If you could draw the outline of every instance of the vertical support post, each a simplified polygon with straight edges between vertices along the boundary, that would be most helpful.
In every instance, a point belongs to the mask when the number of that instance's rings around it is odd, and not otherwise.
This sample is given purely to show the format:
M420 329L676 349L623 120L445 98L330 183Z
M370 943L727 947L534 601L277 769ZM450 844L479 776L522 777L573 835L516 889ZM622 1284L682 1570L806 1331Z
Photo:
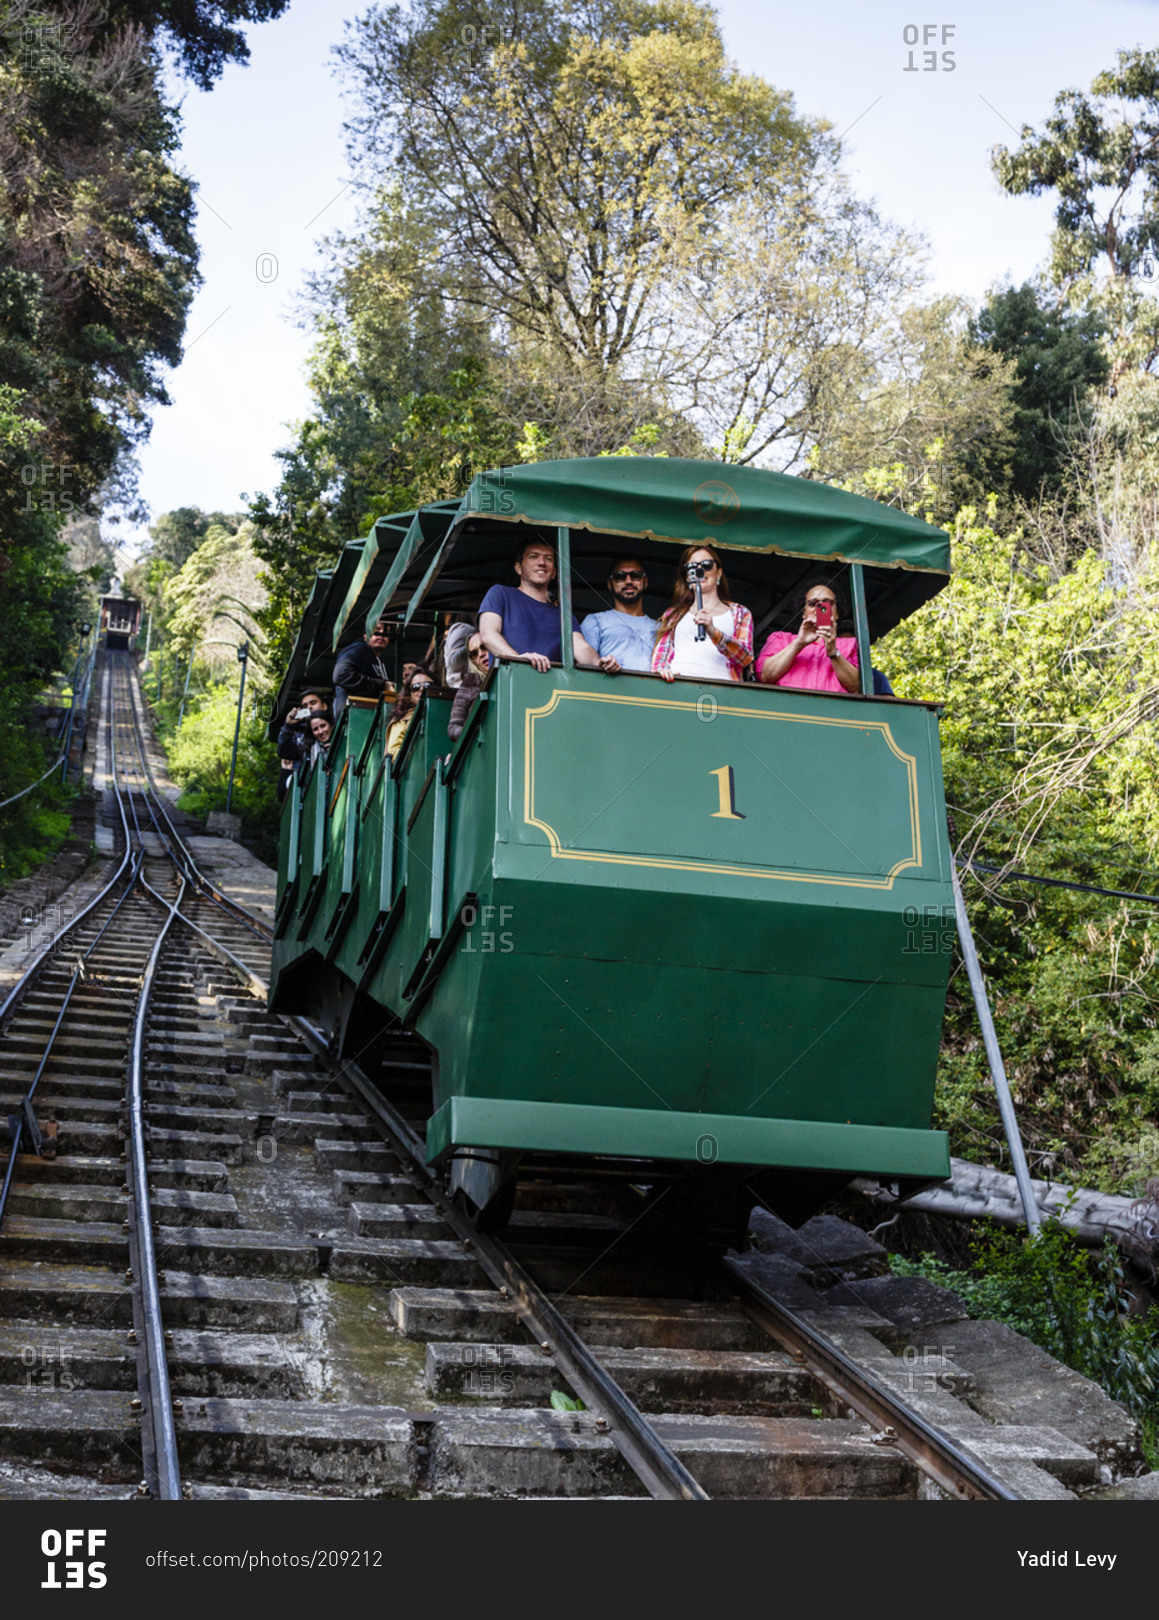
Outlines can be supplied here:
M1040 1226L1040 1216L1034 1198L1031 1180L986 990L957 872L952 868L957 928L985 1047L1028 1231L1034 1236Z
M73 726L77 705L77 686L79 678L81 661L83 654L83 649L77 656L70 682L71 697L66 730L63 746L63 759L62 782L67 782L69 769L69 755Z
M570 529L566 526L560 526L557 531L558 553L558 586L561 628L561 661L565 670L575 669L573 638L573 624L570 552Z
M152 614L151 609L148 611L146 642L142 664L142 672L148 667L151 639Z
M241 674L239 688L239 694L227 795L226 814L230 814L239 741L248 654L248 646L244 644L238 648L238 658L241 665Z
M855 563L850 565L850 583L858 652L860 684L862 695L873 695L873 681L868 619L865 598L863 566Z
M196 643L191 650L177 722L177 730L181 727L188 693L196 648Z

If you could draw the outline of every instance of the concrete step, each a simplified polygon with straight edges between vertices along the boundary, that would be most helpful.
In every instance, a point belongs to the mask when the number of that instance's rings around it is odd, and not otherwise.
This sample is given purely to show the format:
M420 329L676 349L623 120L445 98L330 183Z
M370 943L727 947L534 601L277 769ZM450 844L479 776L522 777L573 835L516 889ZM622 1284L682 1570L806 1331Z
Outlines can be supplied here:
M57 1327L34 1321L0 1323L0 1383L35 1388L122 1390L137 1392L136 1355L124 1329L94 1327ZM171 1333L166 1347L170 1382L175 1395L283 1394L287 1398L301 1391L301 1380L277 1338L268 1334L227 1333L179 1328Z
M671 1347L683 1350L758 1351L767 1348L768 1340L737 1306L658 1298L578 1296L556 1300L557 1308L585 1340L594 1345L623 1348ZM388 1298L393 1320L406 1337L418 1340L453 1340L478 1343L525 1343L528 1336L511 1301L490 1290L395 1287Z
M869 1428L858 1421L736 1416L702 1417L666 1414L653 1418L654 1427L713 1498L857 1498L914 1499L917 1482L915 1468L893 1448L873 1444ZM514 1409L485 1412L441 1411L432 1435L429 1485L434 1492L470 1496L544 1496L641 1495L644 1489L615 1449L612 1438L596 1429L593 1414Z
M202 1271L222 1276L318 1276L330 1248L285 1232L196 1225L160 1224L154 1233L159 1258L175 1268ZM122 1271L128 1264L128 1237L120 1223L77 1221L17 1216L12 1215L0 1230L0 1262L40 1260L54 1264L99 1265ZM373 1270L371 1253L378 1245L366 1243L368 1274ZM213 1198L221 1195L195 1195Z
M330 1257L328 1274L335 1281L441 1287L477 1287L486 1280L478 1261L457 1242L401 1239L366 1239L335 1243Z
M597 1358L640 1409L650 1413L742 1413L770 1416L818 1416L826 1400L823 1392L808 1372L784 1352L747 1353L660 1348L646 1349L604 1349ZM508 1405L548 1406L554 1389L570 1389L550 1357L532 1344L431 1343L426 1350L426 1382L436 1400L472 1398Z
M9 1197L8 1212L14 1216L85 1222L115 1223L128 1217L130 1200L120 1190L106 1185L77 1183L55 1186L21 1187L14 1184ZM171 1225L184 1224L236 1227L239 1221L236 1201L229 1194L155 1186L150 1200L157 1219Z
M395 1173L401 1170L402 1162L399 1155L379 1140L338 1140L330 1133L328 1127L332 1116L326 1116L327 1135L314 1140L315 1165L320 1170L356 1170Z
M445 1239L453 1237L453 1228L428 1204L387 1204L355 1201L350 1204L347 1214L347 1220L350 1231L359 1237Z
M34 1155L20 1155L17 1164L14 1181L21 1186L51 1186L81 1183L120 1188L125 1183L126 1165L120 1158L61 1155L54 1159L42 1159ZM228 1178L226 1166L219 1161L161 1160L150 1165L150 1183L154 1186L181 1186L204 1192L224 1191Z
M415 1486L416 1428L407 1412L395 1408L327 1403L314 1405L261 1399L188 1399L177 1428L184 1471L203 1480L219 1479L231 1485L272 1476L300 1490L339 1489L348 1494L380 1497L412 1494Z
M363 1203L404 1203L415 1196L417 1186L410 1177L403 1175L385 1175L372 1171L334 1170L332 1182L333 1196L337 1203L344 1205L356 1200Z
M99 1267L6 1261L0 1271L0 1310L6 1318L34 1319L52 1324L45 1332L66 1324L130 1327L132 1323L132 1295L122 1273ZM208 1276L163 1269L160 1275L164 1322L175 1329L179 1326L239 1329L256 1334L293 1332L299 1319L297 1294L289 1282L265 1278Z

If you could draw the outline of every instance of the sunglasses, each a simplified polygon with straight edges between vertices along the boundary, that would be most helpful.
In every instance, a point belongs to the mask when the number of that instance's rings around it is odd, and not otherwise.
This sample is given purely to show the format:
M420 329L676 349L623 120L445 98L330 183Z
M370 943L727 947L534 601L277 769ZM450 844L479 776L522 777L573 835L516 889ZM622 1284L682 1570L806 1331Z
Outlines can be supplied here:
M412 683L409 687L409 692L421 692L425 690L427 686L431 684L430 682L418 682L416 683Z
M620 582L627 580L641 580L645 577L642 570L630 570L626 569L613 572L610 577L613 581Z
M488 658L489 656L487 649L481 646L471 650L469 655L473 658Z

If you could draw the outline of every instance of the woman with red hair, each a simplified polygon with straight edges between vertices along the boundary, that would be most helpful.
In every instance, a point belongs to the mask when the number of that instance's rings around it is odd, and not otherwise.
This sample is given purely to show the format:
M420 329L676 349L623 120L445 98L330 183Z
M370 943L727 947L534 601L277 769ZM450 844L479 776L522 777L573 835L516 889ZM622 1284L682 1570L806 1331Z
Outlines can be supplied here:
M662 617L650 667L664 679L684 678L740 681L753 658L753 620L748 608L732 601L720 558L712 546L690 546L684 550L678 563L672 603ZM695 583L700 585L702 608L696 610ZM698 640L700 626L706 634Z

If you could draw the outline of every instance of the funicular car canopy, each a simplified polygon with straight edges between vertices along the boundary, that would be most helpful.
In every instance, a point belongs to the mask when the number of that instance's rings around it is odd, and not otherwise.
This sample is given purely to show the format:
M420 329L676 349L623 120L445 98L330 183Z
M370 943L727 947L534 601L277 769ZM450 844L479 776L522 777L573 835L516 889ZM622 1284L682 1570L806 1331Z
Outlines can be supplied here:
M762 469L666 457L601 457L510 468L479 474L466 492L460 516L476 513L505 521L583 529L622 537L716 544L768 553L949 574L949 537L941 530L896 509L823 483Z

